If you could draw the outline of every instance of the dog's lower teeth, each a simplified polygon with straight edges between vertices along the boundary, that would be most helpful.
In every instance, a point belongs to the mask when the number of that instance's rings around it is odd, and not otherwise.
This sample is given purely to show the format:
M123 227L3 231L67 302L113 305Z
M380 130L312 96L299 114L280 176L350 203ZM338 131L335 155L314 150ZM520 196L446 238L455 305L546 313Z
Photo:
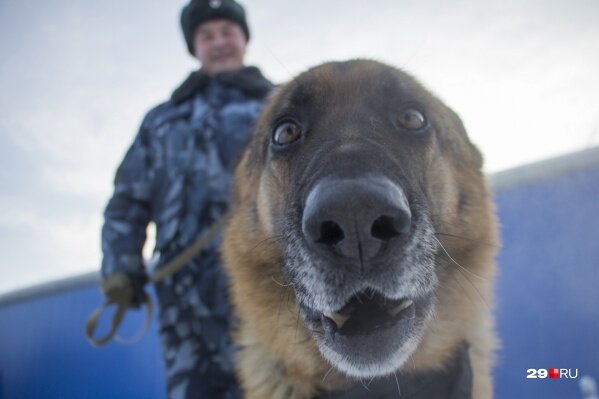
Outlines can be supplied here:
M403 301L399 304L399 305L391 309L387 310L388 314L393 317L397 316L401 311L407 308L413 304L412 300L407 299Z
M338 329L342 328L345 323L349 318L349 316L345 316L335 312L329 314L325 314L325 318L326 317L332 320L336 325Z

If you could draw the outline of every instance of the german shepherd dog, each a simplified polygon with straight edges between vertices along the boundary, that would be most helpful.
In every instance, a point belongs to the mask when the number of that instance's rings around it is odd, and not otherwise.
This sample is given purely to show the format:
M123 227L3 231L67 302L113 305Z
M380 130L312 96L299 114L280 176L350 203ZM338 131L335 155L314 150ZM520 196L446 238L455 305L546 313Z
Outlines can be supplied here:
M221 247L225 266L231 280L231 294L237 320L235 339L239 347L237 371L246 399L395 397L406 398L489 398L493 395L490 372L495 344L491 314L495 251L497 246L496 225L490 192L482 172L482 156L470 141L458 115L405 72L372 60L327 63L311 69L276 90L271 96L235 171L231 216Z

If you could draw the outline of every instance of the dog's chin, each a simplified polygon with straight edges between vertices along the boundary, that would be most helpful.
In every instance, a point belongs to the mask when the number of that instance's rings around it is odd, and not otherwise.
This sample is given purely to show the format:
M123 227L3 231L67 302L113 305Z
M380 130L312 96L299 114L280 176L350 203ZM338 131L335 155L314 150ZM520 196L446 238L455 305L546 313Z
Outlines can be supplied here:
M320 312L301 305L304 319L312 333L322 355L337 369L349 376L360 378L383 376L390 374L397 370L406 362L417 347L422 336L425 324L432 313L433 305L433 298L432 294L423 297L394 299L386 297L374 291L367 290L351 297L346 305L334 312Z

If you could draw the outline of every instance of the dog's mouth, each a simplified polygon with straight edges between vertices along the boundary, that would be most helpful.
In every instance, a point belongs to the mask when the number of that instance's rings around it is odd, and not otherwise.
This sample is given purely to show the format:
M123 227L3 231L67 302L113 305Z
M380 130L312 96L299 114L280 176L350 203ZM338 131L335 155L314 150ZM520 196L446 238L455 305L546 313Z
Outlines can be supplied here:
M347 374L359 377L381 375L391 372L403 363L412 351L420 338L422 327L432 305L432 295L418 298L390 298L372 289L367 289L352 296L344 306L335 311L323 312L302 305L303 314L325 356L342 371Z
M396 299L390 299L372 290L365 290L355 295L340 309L330 312L319 312L305 307L307 318L314 322L319 322L327 339L334 339L337 333L345 336L368 335L376 331L392 328L396 323L405 318L409 319L415 317L415 305L413 300L408 298Z

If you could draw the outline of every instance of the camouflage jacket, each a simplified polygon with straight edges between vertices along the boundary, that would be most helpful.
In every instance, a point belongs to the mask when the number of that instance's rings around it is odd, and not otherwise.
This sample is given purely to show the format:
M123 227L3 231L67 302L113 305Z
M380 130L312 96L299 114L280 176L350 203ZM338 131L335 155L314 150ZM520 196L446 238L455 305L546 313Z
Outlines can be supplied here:
M116 173L114 194L109 201L104 214L105 220L102 231L102 276L107 277L120 272L139 277L147 275L141 253L146 237L146 228L150 221L156 222L156 252L160 254L157 268L179 253L216 220L227 208L232 169L260 111L264 98L273 85L254 67L246 67L239 71L220 74L212 79L198 71L193 73L173 94L171 99L153 109L147 114L135 139Z

